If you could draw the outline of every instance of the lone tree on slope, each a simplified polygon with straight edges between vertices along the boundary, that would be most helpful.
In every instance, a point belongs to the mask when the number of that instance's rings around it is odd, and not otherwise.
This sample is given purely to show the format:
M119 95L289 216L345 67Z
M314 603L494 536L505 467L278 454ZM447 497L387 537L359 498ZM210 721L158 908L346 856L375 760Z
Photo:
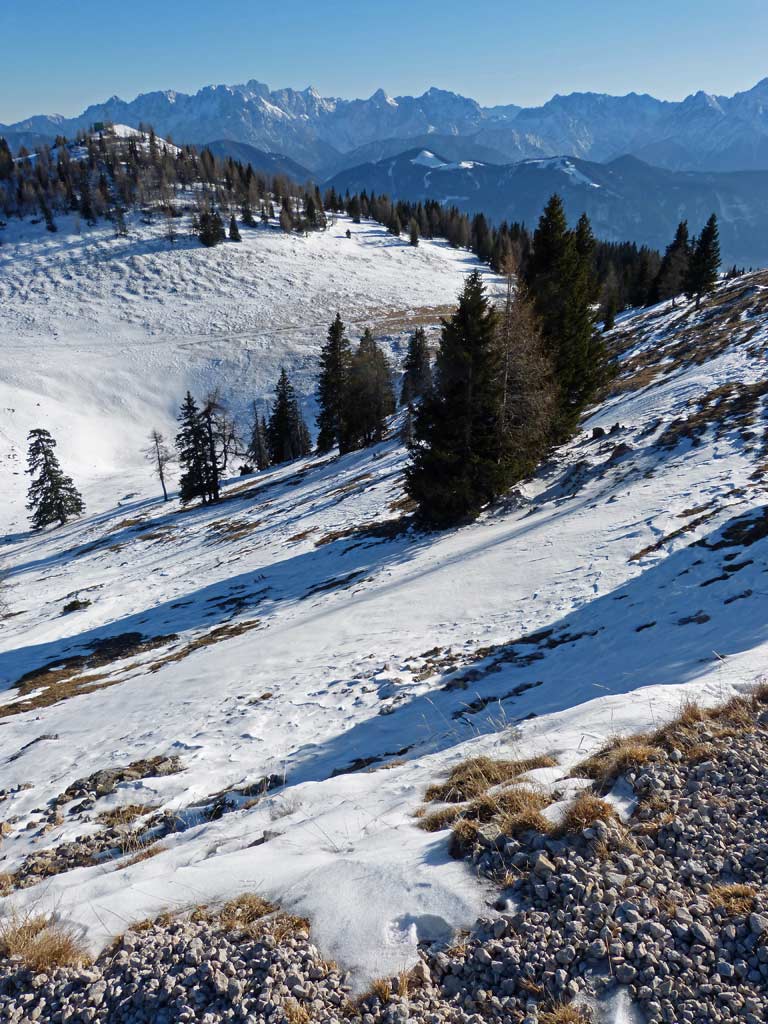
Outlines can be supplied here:
M162 487L164 501L168 502L168 495L165 476L167 467L175 458L163 434L156 430L152 430L149 436L150 443L143 453L146 460L151 463Z
M65 524L68 519L83 514L85 503L70 477L64 475L54 451L56 442L47 430L37 428L29 432L28 471L32 478L28 491L27 507L34 530L38 530L53 523Z

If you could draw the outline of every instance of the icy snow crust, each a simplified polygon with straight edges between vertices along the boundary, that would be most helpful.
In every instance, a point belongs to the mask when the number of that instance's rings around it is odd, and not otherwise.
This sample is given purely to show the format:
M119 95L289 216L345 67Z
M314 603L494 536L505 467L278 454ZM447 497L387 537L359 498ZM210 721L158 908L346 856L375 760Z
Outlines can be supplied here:
M561 789L572 765L615 733L643 729L671 716L688 696L712 703L747 685L764 669L768 634L762 591L768 551L765 539L749 547L744 568L714 583L724 552L691 545L765 502L751 456L733 431L662 451L654 445L660 431L691 399L727 381L761 379L768 327L761 323L752 355L739 345L610 400L585 423L585 430L503 506L463 529L441 534L363 532L368 525L398 518L406 453L394 440L342 458L312 458L226 485L227 502L181 512L176 499L164 506L148 473L130 460L153 414L167 427L181 387L225 374L232 390L257 388L284 359L309 382L321 330L332 309L433 304L453 298L470 258L424 243L415 262L368 224L348 244L343 223L327 236L293 240L279 236L206 252L143 240L136 265L116 242L36 236L3 247L3 487L13 500L2 564L11 616L0 632L0 701L18 700L12 685L22 674L104 637L135 631L147 637L175 635L165 646L100 668L115 685L0 721L0 789L30 783L0 804L0 816L20 821L0 850L0 871L13 871L26 855L86 832L71 816L44 836L23 826L75 779L161 753L181 757L182 773L122 785L91 812L136 802L162 806L179 815L180 830L164 839L165 852L124 869L119 858L59 875L0 903L54 910L84 931L95 951L137 919L253 890L308 918L321 950L353 970L358 983L414 963L418 941L444 940L483 913L492 894L448 853L447 833L427 834L413 820L427 784L467 754L554 755L560 766L532 773L540 784ZM81 477L90 511L82 520L34 538L24 530L19 449L26 428L41 421L60 435L63 461ZM272 774L286 781L259 801L207 822L194 808ZM630 320L650 348L672 331L682 312L659 308ZM713 501L713 517L637 560L630 557L690 520L690 508ZM244 360L236 333L264 330L266 325L291 325ZM161 664L162 659L222 626L259 625ZM501 651L537 657L500 657L487 649L545 629L553 633ZM60 615L74 593L93 602L81 612ZM616 436L592 441L591 429L623 424ZM86 437L94 454L76 456ZM117 478L118 453L130 464Z

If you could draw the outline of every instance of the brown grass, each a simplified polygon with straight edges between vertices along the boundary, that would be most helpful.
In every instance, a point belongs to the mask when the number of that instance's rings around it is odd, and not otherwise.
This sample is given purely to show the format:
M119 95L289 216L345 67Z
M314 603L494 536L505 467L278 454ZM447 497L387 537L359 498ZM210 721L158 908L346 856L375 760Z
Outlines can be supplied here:
M283 1008L286 1020L291 1024L310 1024L311 1018L307 1009L295 999L291 998L284 1003Z
M256 894L246 893L226 903L218 913L218 920L223 928L229 931L251 931L256 923L261 922L266 915L274 912L275 908L268 902Z
M162 852L166 847L159 843L154 843L143 846L126 861L121 865L121 869L129 867L152 858Z
M525 759L509 760L496 760L483 756L468 759L455 766L450 772L446 782L430 786L425 793L426 801L463 802L480 796L493 786L512 781L527 772L537 768L554 766L556 762L551 757L543 756Z
M136 819L157 809L156 806L141 804L129 804L102 812L97 817L97 821L101 822L109 827L119 827L128 825L135 821Z
M571 1004L561 1004L549 1010L542 1011L538 1018L539 1024L587 1024L592 1018L586 1015L586 1011Z
M588 790L581 790L566 810L557 830L564 835L577 833L590 826L597 821L607 822L617 820L617 815L611 805Z
M485 823L501 816L527 814L533 811L540 811L552 802L552 798L547 794L528 786L519 785L500 791L488 792L477 798L468 805L466 816Z
M422 813L417 815L419 818L419 827L425 831L430 832L436 832L441 831L451 826L463 811L461 805L453 805L427 814L421 809Z
M0 873L0 898L8 895L13 891L14 885L14 877L11 873Z
M571 773L573 777L593 778L602 788L607 788L620 776L658 757L660 753L659 748L653 745L643 736L617 737L601 750L575 766Z
M390 979L381 977L374 980L371 984L363 1000L375 997L383 1004L388 1003L392 995L392 987Z
M723 908L729 916L746 916L753 911L757 893L751 886L742 884L720 884L714 886L708 894L707 898L712 909Z
M49 971L60 966L80 966L89 962L88 953L73 932L65 926L44 915L31 915L21 916L14 913L0 923L0 957L18 957L34 971Z
M553 827L551 822L546 819L534 806L513 814L504 815L499 822L499 826L504 835L514 837L530 831L546 834L550 833Z
M177 650L157 660L149 666L149 671L155 673L166 664L179 662L196 651L234 637L242 635L260 627L262 620L256 619L254 620L243 620L236 622L225 623L215 627L208 632L196 638Z

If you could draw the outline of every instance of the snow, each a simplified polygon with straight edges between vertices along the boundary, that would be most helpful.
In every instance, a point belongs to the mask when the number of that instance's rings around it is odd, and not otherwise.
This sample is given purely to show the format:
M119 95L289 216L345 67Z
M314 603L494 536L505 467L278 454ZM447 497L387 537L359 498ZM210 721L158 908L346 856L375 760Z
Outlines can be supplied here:
M0 456L23 463L27 430L43 424L58 438L61 458L84 483L86 499L92 508L97 489L88 480L108 477L119 468L139 466L147 432L154 427L172 434L176 410L187 387L199 395L215 385L242 415L253 401L270 400L281 366L285 362L312 421L316 358L328 326L338 309L356 336L369 324L386 335L391 354L398 360L404 343L403 324L424 309L453 302L464 275L477 265L471 255L425 239L416 250L372 223L356 225L342 217L326 233L288 237L275 228L242 229L243 242L205 249L195 240L181 235L172 247L160 222L148 226L132 219L128 238L115 238L110 225L76 231L74 218L60 218L58 234L47 234L44 224L10 221L0 246L0 338L4 352L0 377L0 408L8 409L0 429ZM23 528L23 509L2 525L9 529ZM24 491L20 477L17 497Z
M530 164L542 170L549 169L559 170L571 179L573 183L587 186L593 188L600 188L601 186L577 169L571 160L566 157L555 157L543 159L526 161Z
M752 544L741 568L716 583L726 551L690 544L714 537L734 518L765 506L752 455L736 432L707 433L699 445L660 452L654 440L689 400L725 382L762 380L768 322L759 321L749 349L736 342L701 365L684 366L636 392L624 391L593 412L581 433L507 502L466 528L430 536L409 532L384 536L359 532L396 516L407 455L395 439L341 458L313 458L227 484L221 506L183 511L158 499L156 485L134 454L151 425L170 431L181 391L221 381L237 402L267 393L283 361L308 395L318 348L335 309L356 325L450 301L474 262L469 255L432 242L412 249L373 225L340 222L326 234L292 239L273 231L249 231L243 244L204 250L184 240L171 249L156 226L119 241L103 230L47 236L40 227L13 225L0 251L2 482L8 500L3 590L11 610L0 636L0 702L18 699L12 684L24 673L104 637L135 631L170 640L105 667L100 689L1 720L0 789L29 784L0 803L1 818L18 817L17 831L0 847L0 871L14 870L28 853L82 835L86 826L70 816L46 835L26 824L74 779L157 754L178 755L181 773L122 785L92 811L142 801L177 814L180 830L163 839L163 853L127 868L116 859L56 876L0 903L56 910L100 949L133 920L254 890L309 918L320 949L352 970L358 985L413 963L419 941L442 941L486 912L495 895L448 853L447 833L426 834L413 819L427 785L467 755L516 756L550 753L559 765L534 774L537 784L562 791L572 766L611 736L660 724L692 697L710 704L749 687L766 663L768 635L762 600L768 541ZM63 464L83 487L90 510L82 520L32 537L23 520L25 431L42 421L59 437ZM682 316L705 315L662 307L620 320L643 337L635 352L662 344ZM634 554L689 521L690 508L711 501L713 517L637 559ZM234 792L274 773L286 782L251 807ZM233 793L237 809L208 822L199 809L222 791ZM92 601L83 611L62 616L62 605L75 593ZM617 436L593 441L590 430L619 422ZM549 639L514 647L518 638L549 628ZM251 625L215 643L213 629ZM611 457L618 441L632 446L631 456ZM606 1019L631 1020L620 1006ZM625 811L627 793L612 794Z
M413 164L430 168L441 168L445 166L445 162L428 150L423 150L415 157L409 161Z

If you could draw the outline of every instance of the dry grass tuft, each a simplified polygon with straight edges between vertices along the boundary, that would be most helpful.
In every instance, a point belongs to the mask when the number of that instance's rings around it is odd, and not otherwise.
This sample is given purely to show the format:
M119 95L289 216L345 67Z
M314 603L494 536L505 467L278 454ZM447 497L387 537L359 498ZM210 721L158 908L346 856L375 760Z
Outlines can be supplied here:
M380 1003L385 1004L389 1002L393 993L392 988L391 979L382 977L374 980L371 984L368 991L362 1001L372 998L378 999Z
M30 968L37 971L48 971L61 966L82 966L90 961L88 953L73 932L65 926L44 915L12 915L0 922L0 957L18 957Z
M284 1003L284 1012L286 1020L291 1024L310 1024L311 1018L307 1008L301 1004L295 999L291 998Z
M514 837L530 831L546 834L551 833L553 826L538 810L531 808L517 813L504 815L499 822L499 826L504 835Z
M601 750L575 766L571 773L572 777L592 778L603 789L609 788L618 777L660 756L661 752L659 748L648 741L646 736L631 736L629 737L617 737Z
M121 865L121 869L129 867L152 858L163 852L167 848L159 843L154 843L149 845L145 845L132 855Z
M723 908L729 916L746 916L753 911L757 893L751 886L742 884L722 884L713 886L707 897L712 909Z
M476 842L479 829L479 823L465 818L459 818L453 826L449 850L452 857L458 858L462 857L473 848Z
M512 781L524 773L537 768L554 766L556 762L551 757L543 756L528 759L506 760L496 760L483 756L468 759L455 766L451 771L446 782L430 786L425 793L426 801L435 801L460 803L480 796L493 786Z
M577 1007L572 1004L561 1004L549 1010L541 1012L538 1019L540 1024L587 1024L592 1018L586 1015L586 1011L583 1008Z
M598 821L606 822L618 820L616 813L609 803L587 790L580 791L566 810L557 830L563 835L578 833Z
M141 804L129 804L102 812L97 817L97 821L104 824L109 827L114 827L119 828L130 824L138 818L157 810L156 806Z
M12 874L8 873L0 873L0 898L8 895L13 891L14 885L14 878Z
M452 805L427 814L420 808L423 813L417 815L419 819L418 824L420 828L428 832L436 832L441 831L451 826L463 811L461 805Z
M221 909L218 915L219 922L227 931L250 931L256 923L261 922L266 915L273 913L275 908L267 901L255 894L246 893L226 903Z

